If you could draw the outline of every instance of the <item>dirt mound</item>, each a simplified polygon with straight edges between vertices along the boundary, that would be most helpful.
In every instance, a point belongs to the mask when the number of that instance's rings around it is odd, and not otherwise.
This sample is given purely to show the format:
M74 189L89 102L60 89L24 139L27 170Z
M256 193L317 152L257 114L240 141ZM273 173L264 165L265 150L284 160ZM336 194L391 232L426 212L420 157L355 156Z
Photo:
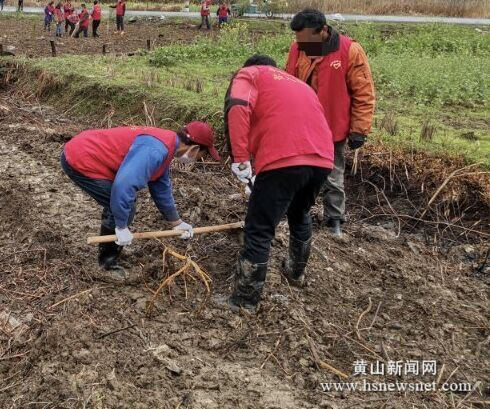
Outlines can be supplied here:
M23 98L11 89L0 93L0 106L8 107L9 115L0 116L0 399L0 407L93 408L335 408L430 408L479 407L487 400L490 357L488 351L488 268L484 260L488 243L462 237L452 238L451 252L443 254L425 234L428 223L422 223L411 233L398 227L395 216L359 221L364 208L379 212L389 206L368 181L379 186L381 173L375 166L350 179L349 207L353 210L344 240L334 240L316 225L313 254L309 268L309 286L303 290L292 289L281 280L280 264L287 247L287 226L281 224L274 239L264 301L257 316L229 313L208 302L200 308L207 293L199 283L179 281L158 300L156 314L148 319L145 309L166 273L162 269L162 244L155 241L137 242L124 254L135 282L121 284L102 279L95 261L96 249L85 244L86 235L99 231L99 208L62 174L58 160L64 141L79 130L97 124L80 122L74 124L51 107ZM176 201L183 218L198 226L243 220L246 207L237 183L230 177L227 167L199 164L192 169L175 168L173 176ZM477 387L473 394L441 392L371 392L324 391L320 383L343 381L332 369L320 369L323 361L355 381L353 364L359 360L372 362L437 360L437 376L365 376L371 382L433 382L468 383ZM211 275L213 294L228 294L240 241L237 234L216 233L186 242L170 239L164 243L189 256ZM134 230L155 230L164 227L148 193L140 194ZM387 198L396 213L407 203L395 203L395 191ZM412 201L415 187L403 182ZM440 183L433 180L432 190Z

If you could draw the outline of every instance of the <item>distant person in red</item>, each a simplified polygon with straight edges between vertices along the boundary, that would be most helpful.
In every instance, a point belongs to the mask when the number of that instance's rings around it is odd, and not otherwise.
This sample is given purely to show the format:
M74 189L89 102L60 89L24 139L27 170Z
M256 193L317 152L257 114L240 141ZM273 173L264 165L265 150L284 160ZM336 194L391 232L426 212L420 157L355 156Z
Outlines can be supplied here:
M74 14L74 9L70 1L66 1L68 2L65 2L63 8L65 20L65 33L68 32L68 28L69 26L71 27L69 19L70 16ZM71 31L72 32L74 28L74 24L73 27Z
M218 21L220 28L222 24L224 24L228 23L228 17L231 13L230 9L225 3L221 3L217 11Z
M97 32L97 30L99 26L101 21L102 13L101 7L98 1L99 0L95 0L93 8L91 13L92 21L92 33L94 38L99 36Z
M216 160L220 161L220 157L214 146L214 132L211 126L205 122L193 121L177 132L153 127L124 127L86 130L74 137L65 145L61 160L62 168L72 181L102 206L101 235L116 235L118 241L100 244L98 259L100 266L107 270L121 269L117 261L123 247L131 244L133 237L130 229L135 213L137 195L138 191L147 187L156 206L173 229L181 231L180 239L189 239L193 237L193 229L191 225L182 221L177 210L172 191L170 164L174 158L181 163L193 163L207 152Z
M53 17L54 11L55 13L54 1L50 1L46 6L44 10L44 16L45 14L44 21L44 31L50 31L50 27Z
M333 166L334 153L332 135L321 104L314 91L304 82L277 68L274 60L267 56L255 55L247 60L242 68L233 76L225 98L225 133L231 147L232 159L231 171L243 183L252 186L244 228L244 246L238 258L234 290L229 299L220 301L235 311L242 307L254 311L259 303L266 277L270 249L277 225L283 217L287 216L289 228L289 255L283 260L282 273L291 285L302 287L305 281L305 269L310 255L312 236L311 208ZM256 174L254 183L253 168Z
M76 26L79 22L79 18L78 14L73 12L69 15L68 16L65 21L67 23L70 28L69 35L71 36L75 30L76 28Z
M209 21L210 9L211 1L209 0L203 0L201 4L201 8L200 12L201 16L201 23L198 27L198 29L201 29L205 22L207 29L211 29L210 23Z
M116 12L116 33L118 33L119 32L122 36L124 33L124 18L126 9L126 5L124 0L118 0L116 4L109 7L114 8L115 8Z
M81 4L81 10L79 14L78 13L79 21L79 25L78 29L75 33L74 37L79 38L81 32L85 38L88 37L88 30L90 19L90 15L88 10L85 4Z
M56 34L55 32L56 37L62 37L62 26L64 21L64 17L62 9L61 3L58 3L54 11L56 26Z

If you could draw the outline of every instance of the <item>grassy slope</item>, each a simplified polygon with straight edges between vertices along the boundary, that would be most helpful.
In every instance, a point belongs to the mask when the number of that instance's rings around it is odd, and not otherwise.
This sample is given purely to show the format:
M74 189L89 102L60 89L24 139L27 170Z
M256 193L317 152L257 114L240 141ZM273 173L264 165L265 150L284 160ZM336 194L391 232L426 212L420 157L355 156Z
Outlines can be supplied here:
M407 147L462 155L470 162L482 162L490 169L490 127L488 111L490 104L490 34L468 27L459 27L428 25L420 26L398 26L362 24L339 27L364 45L370 59L378 95L378 104L374 134L379 138ZM101 57L78 57L77 61L69 57L29 61L29 66L49 71L62 82L76 74L77 80L69 80L75 94L82 97L76 109L99 110L111 106L121 113L130 117L141 115L144 100L155 108L155 118L170 127L194 118L211 120L218 129L222 128L222 103L228 80L234 70L254 51L272 54L283 66L291 35L282 24L249 23L255 29L272 31L258 39L250 38L246 27L240 26L231 29L217 41L189 46L171 46L143 56L127 58ZM398 125L398 134L391 136L379 126L387 113L392 113ZM435 126L436 132L432 140L420 140L422 124L428 120ZM461 136L472 131L477 140L467 140Z

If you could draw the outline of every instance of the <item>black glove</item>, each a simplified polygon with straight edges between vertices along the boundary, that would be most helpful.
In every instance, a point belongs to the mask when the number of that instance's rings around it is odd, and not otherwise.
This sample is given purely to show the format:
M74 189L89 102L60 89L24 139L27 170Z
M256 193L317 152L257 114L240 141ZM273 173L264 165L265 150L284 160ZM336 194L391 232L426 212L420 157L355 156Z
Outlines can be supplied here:
M366 140L366 136L354 132L349 135L348 140L348 145L350 149L354 150L359 148L363 146Z

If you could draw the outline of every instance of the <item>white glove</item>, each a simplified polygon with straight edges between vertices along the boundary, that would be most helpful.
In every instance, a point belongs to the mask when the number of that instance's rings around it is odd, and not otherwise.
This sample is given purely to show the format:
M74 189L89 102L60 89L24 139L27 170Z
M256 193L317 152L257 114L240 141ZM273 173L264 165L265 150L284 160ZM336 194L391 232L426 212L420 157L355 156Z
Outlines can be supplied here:
M191 225L184 222L181 222L180 224L174 227L173 226L173 230L182 230L184 231L180 237L180 238L185 240L193 237L193 228Z
M246 162L237 163L233 163L231 167L232 171L235 175L242 183L247 183L247 185L249 181L252 177L252 169L250 161L246 161Z
M250 180L250 184L246 184L248 185L245 187L245 194L247 198L250 197L250 196L252 192L251 187L253 188L255 182L256 176L255 174Z
M117 226L115 230L117 238L116 244L120 246L123 246L130 245L132 241L133 237L133 235L128 228L119 229Z

